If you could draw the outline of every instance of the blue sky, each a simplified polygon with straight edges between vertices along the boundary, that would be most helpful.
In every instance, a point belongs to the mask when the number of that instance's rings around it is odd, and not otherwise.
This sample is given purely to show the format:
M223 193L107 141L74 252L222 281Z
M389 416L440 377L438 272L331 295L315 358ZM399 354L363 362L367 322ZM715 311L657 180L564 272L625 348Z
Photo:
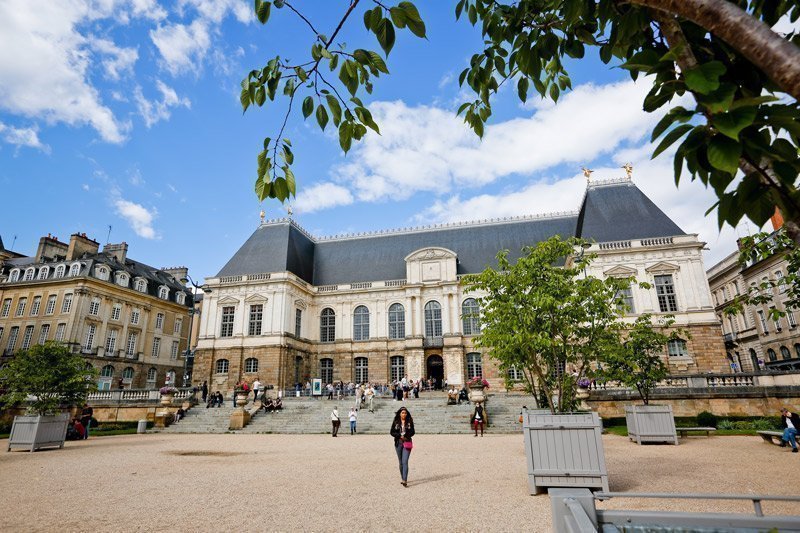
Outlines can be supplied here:
M275 136L287 104L285 99L242 114L238 99L240 79L276 54L298 60L305 57L312 41L307 27L287 9L274 11L266 28L255 21L250 0L76 0L50 1L7 0L0 3L0 195L3 211L0 233L7 247L32 255L41 236L51 233L66 241L71 233L84 232L104 244L111 225L111 242L127 241L131 257L157 267L187 265L195 280L214 275L257 226L261 208L272 218L285 216L285 207L274 201L258 202L253 192L257 154L264 136ZM640 111L647 83L632 84L623 71L590 58L572 65L573 92L564 96L557 106L533 97L523 106L513 90L502 90L482 143L453 114L470 95L458 88L457 76L481 45L480 34L464 21L455 22L452 1L417 1L428 30L427 41L401 31L387 63L392 75L380 77L368 102L383 134L370 134L345 157L331 131L323 134L312 120L304 123L298 104L286 130L294 145L298 195L294 203L294 219L318 236L446 222L577 209L585 186L579 167L588 165L598 178L622 177L621 164L633 162L635 182L687 232L696 233L709 244L706 268L734 250L735 229L717 232L715 218L703 216L714 196L696 183L673 186L670 154L651 163L649 133L659 116ZM322 33L330 34L348 1L295 2ZM349 48L380 48L363 27L361 6L341 35Z

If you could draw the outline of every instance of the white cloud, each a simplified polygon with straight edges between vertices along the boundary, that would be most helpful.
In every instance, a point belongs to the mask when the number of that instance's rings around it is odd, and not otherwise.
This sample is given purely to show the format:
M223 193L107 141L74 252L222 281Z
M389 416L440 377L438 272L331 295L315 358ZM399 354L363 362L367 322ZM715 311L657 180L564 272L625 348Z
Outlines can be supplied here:
M50 153L50 147L42 143L38 136L38 129L34 127L26 128L17 128L0 123L0 138L5 142L16 146L17 148L24 147L36 148L46 153Z
M81 189L87 192L90 191L90 186L87 184L83 184L81 188L83 188Z
M308 213L337 206L353 204L353 197L349 190L344 187L328 182L310 186L301 190L294 205L298 213Z
M92 48L101 54L105 55L101 62L108 78L117 81L124 74L132 74L134 65L138 59L138 52L136 48L123 48L119 47L112 41L107 39L92 37L89 41Z
M253 2L246 0L180 0L178 9L183 10L187 5L195 9L203 18L218 24L226 17L229 12L233 14L238 21L244 23L249 23L256 19L253 9Z
M168 120L171 114L170 108L181 106L187 108L191 108L191 101L187 98L182 98L178 96L175 90L165 84L160 80L156 80L156 86L161 95L161 100L148 100L144 97L141 87L137 86L134 90L134 96L139 112L143 118L148 129L161 120Z
M103 15L105 9L81 0L64 0L57 2L31 2L27 0L8 0L0 4L0 33L3 37L3 45L0 49L0 108L18 115L45 119L51 122L61 122L71 125L89 124L98 132L104 141L118 143L124 141L127 125L117 121L109 108L102 103L99 93L91 84L88 78L90 64L86 38L75 28L86 21Z
M211 40L208 25L206 21L198 18L188 25L180 24L167 24L149 32L152 41L158 49L162 57L164 66L171 74L176 75L189 70L198 69L210 46Z
M159 21L167 17L167 12L158 4L157 0L132 0L131 5L133 15L139 17L147 18L152 20Z
M156 239L157 235L153 226L153 222L157 215L157 211L154 207L151 211L139 204L118 197L114 201L116 213L127 221L137 235L143 238L150 239Z

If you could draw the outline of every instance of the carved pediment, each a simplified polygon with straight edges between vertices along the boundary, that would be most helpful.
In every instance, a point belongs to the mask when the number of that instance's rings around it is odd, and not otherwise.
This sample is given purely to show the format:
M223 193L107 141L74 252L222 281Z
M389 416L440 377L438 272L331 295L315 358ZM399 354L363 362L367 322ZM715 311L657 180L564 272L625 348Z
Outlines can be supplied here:
M649 273L653 274L662 273L671 273L680 270L680 267L671 263L665 262L659 262L644 269Z
M440 259L456 258L457 254L449 249L438 247L428 247L413 252L404 258L406 262L422 260L426 261Z
M239 299L233 297L228 295L225 296L220 298L219 297L218 303L220 304L235 305L239 303Z
M248 296L245 298L245 302L252 303L263 303L267 302L268 298L266 296L259 294L255 293L257 294L252 294Z
M637 274L636 270L625 266L617 265L610 269L603 272L606 277L623 278L631 277Z
M307 308L307 304L304 300L300 299L296 299L294 303L296 307L304 310Z

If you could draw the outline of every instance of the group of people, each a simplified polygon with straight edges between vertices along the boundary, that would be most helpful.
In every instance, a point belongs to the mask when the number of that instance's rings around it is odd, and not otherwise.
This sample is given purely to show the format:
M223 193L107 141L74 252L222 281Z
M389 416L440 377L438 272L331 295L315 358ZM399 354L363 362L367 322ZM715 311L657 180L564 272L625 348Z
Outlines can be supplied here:
M206 389L206 391L203 396L203 401L206 402L206 408L215 407L222 407L224 400L222 393L218 390L209 396Z
M266 397L265 393L262 393L261 398L261 407L258 409L264 409L265 412L274 412L283 409L282 398L279 397L273 400L272 398Z
M66 440L79 440L88 439L90 428L97 425L96 421L93 417L93 408L86 404L84 404L79 417L75 417L69 422L66 436Z
M448 405L452 405L456 404L460 405L464 401L469 401L468 393L466 387L462 385L461 390L457 389L455 385L451 385L447 392L448 398Z

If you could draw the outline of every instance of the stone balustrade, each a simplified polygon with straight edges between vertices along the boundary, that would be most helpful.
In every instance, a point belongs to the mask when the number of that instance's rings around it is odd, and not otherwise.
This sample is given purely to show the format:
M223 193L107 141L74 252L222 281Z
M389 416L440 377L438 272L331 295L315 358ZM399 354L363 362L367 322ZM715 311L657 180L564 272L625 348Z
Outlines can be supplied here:
M91 393L87 396L87 402L94 405L109 404L142 403L157 403L161 397L159 389L118 389L114 390L108 390L98 391ZM175 400L184 400L189 399L195 394L192 388L179 389L174 396Z

